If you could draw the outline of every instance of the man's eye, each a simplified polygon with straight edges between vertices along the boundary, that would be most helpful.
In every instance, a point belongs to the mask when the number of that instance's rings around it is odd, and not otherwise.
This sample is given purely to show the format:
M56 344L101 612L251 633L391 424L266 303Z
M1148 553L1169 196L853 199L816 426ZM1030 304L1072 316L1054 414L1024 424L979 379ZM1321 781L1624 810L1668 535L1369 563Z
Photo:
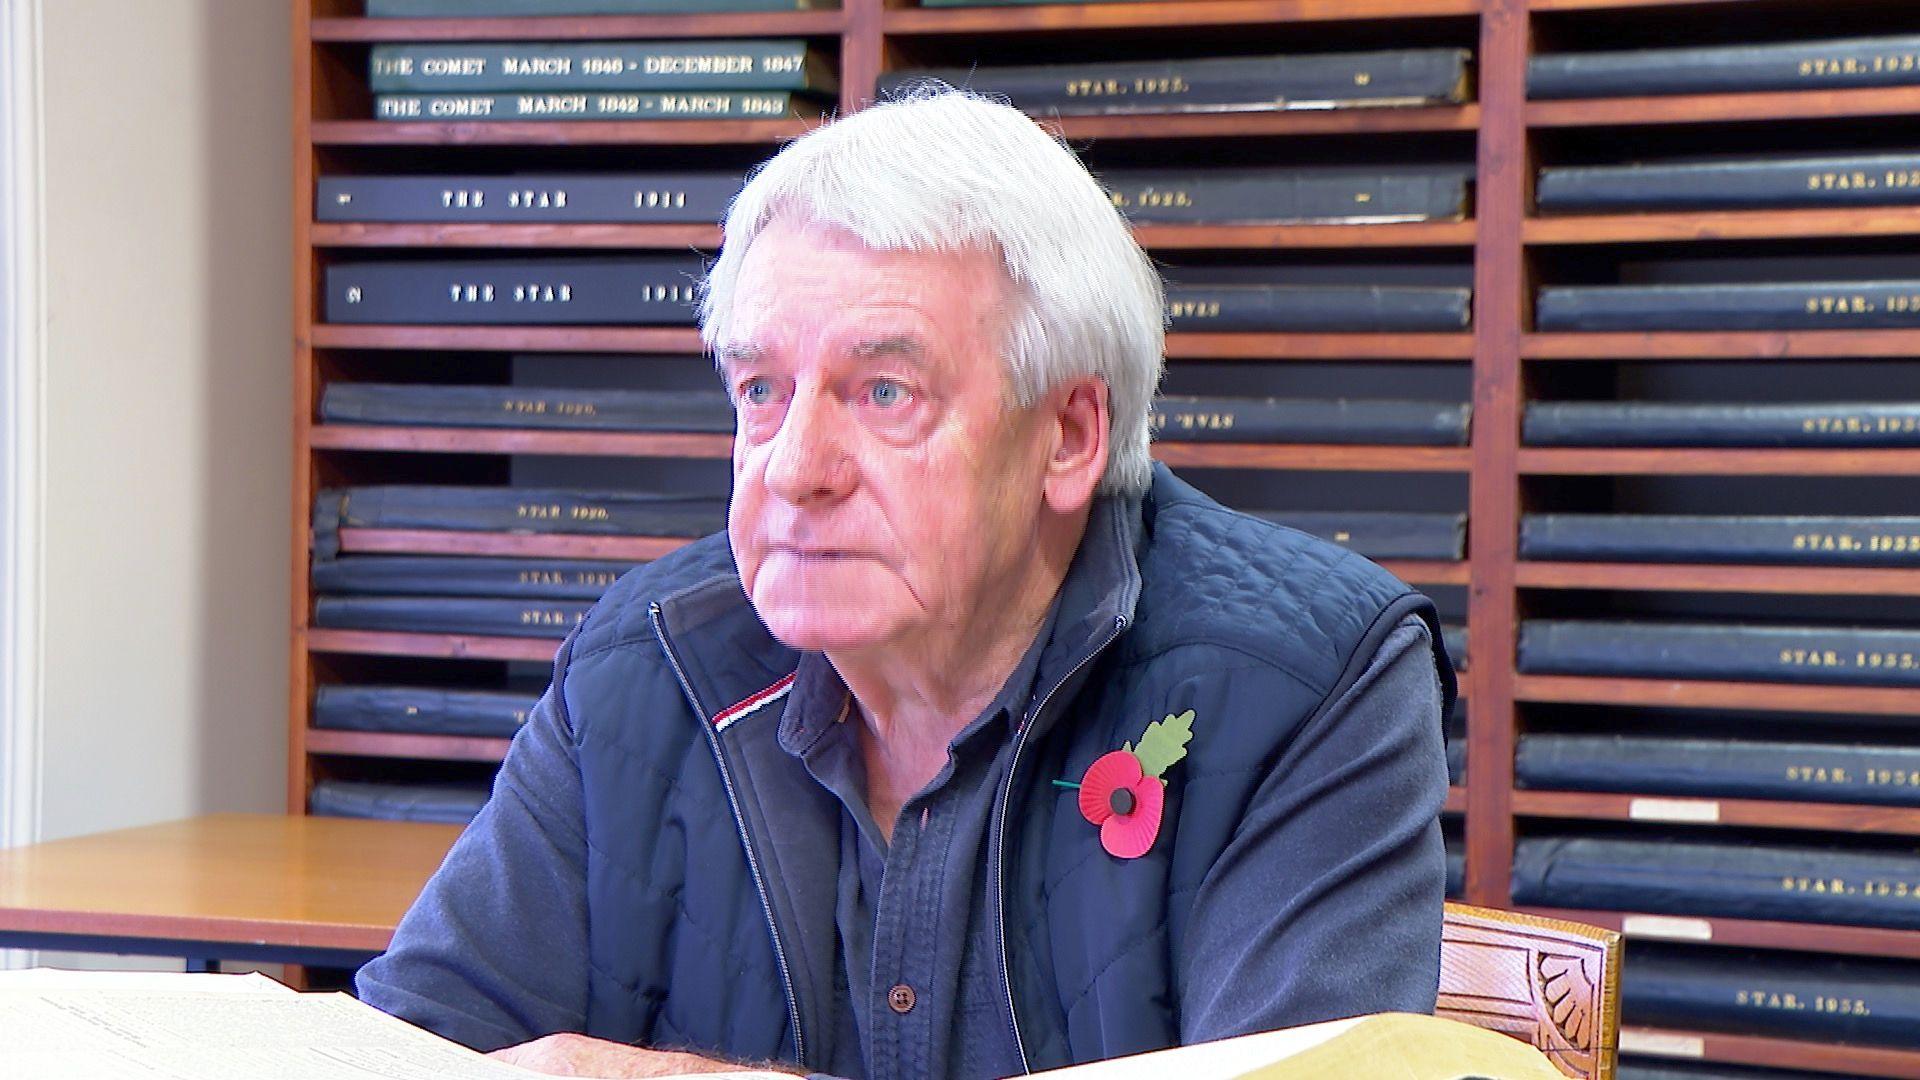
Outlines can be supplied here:
M907 397L906 388L897 382L881 379L870 384L867 395L870 403L883 408L896 406L903 403Z
M739 399L743 404L754 405L761 405L769 403L773 396L773 389L770 381L764 378L755 378L744 383L739 392Z

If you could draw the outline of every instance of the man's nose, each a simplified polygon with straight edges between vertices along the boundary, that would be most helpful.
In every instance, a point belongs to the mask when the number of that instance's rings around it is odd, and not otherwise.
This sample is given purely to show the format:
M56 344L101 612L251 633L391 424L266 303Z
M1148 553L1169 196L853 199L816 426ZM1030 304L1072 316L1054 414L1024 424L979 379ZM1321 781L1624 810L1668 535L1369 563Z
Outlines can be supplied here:
M832 396L816 388L799 388L794 395L771 442L765 480L770 490L784 500L797 505L842 497L849 488L854 470L844 442L844 421Z

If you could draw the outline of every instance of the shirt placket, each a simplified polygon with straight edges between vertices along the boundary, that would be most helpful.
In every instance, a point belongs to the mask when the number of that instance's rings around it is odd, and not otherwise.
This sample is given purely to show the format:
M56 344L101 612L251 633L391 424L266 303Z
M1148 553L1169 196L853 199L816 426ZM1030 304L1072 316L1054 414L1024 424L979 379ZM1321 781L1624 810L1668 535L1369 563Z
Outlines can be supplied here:
M933 1000L940 949L942 854L947 848L953 815L944 811L944 798L929 797L915 813L910 804L897 823L888 850L876 909L870 1005L873 1054L869 1063L871 1080L888 1080L925 1077L944 1070L944 1062L937 1070L932 1059L934 1022L951 1014L951 1004Z

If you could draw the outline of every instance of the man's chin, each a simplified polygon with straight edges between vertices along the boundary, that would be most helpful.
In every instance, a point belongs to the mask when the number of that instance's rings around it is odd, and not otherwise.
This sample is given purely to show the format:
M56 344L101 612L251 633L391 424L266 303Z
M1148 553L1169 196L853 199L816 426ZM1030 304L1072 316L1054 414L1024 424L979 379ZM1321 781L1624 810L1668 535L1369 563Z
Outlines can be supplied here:
M880 626L871 613L822 614L790 612L778 612L769 617L764 611L761 617L773 637L786 647L801 651L843 651L863 650L882 645L891 637L887 627Z

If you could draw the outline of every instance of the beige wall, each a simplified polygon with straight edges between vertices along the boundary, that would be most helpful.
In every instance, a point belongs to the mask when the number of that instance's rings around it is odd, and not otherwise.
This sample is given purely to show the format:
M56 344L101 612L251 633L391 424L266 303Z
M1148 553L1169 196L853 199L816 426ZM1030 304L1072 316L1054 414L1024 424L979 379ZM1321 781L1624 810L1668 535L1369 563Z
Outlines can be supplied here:
M43 837L51 838L220 810L283 808L287 666L290 439L289 283L289 5L279 0L43 0L46 279L44 679Z

